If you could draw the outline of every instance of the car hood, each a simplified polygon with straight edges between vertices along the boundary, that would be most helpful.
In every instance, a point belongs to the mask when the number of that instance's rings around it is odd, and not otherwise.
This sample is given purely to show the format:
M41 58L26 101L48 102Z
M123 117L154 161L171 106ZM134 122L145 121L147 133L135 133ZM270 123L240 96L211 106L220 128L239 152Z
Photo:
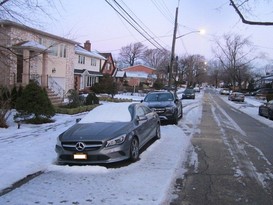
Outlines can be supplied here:
M161 102L144 102L144 104L151 108L155 108L166 107L170 107L174 106L174 102L172 101L165 101Z
M96 123L86 123L82 124L80 123L76 124L60 135L59 138L61 141L65 141L94 140L106 140L111 139L125 133L128 133L128 130L131 130L132 124L132 122L115 122L107 123L100 122Z

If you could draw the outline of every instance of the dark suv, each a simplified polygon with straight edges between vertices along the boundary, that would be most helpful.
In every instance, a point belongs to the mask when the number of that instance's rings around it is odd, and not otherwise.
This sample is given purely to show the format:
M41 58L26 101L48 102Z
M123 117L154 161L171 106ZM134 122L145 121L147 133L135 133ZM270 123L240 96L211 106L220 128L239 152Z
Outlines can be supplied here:
M167 91L156 91L152 92L149 92L146 96L142 102L149 107L155 110L159 116L162 121L167 121L172 123L177 124L179 119L183 117L183 111L182 104L181 100L177 97L177 95L171 92Z

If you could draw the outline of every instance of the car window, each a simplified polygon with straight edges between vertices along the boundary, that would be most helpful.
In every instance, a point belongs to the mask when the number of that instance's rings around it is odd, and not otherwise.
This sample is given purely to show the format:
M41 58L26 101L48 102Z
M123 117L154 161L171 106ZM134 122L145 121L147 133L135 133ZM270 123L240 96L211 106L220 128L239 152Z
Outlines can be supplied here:
M158 102L167 101L173 101L174 99L173 100L173 95L170 93L150 93L152 94L148 94L144 100L146 102L155 102L160 101Z
M190 93L188 94L193 93L194 93L194 90L191 89L187 89L183 92L186 93Z
M140 107L143 109L143 110L145 114L145 115L152 112L152 110L147 107L143 106Z
M144 101L151 102L157 101L157 94L148 94L145 99Z
M145 113L141 106L137 106L136 111L136 116L144 116L145 114Z

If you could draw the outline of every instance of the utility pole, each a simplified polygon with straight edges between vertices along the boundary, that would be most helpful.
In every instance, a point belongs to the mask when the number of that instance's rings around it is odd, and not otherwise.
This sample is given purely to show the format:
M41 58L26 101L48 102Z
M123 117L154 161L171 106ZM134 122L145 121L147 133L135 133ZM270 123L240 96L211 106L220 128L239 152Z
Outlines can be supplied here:
M172 77L173 67L174 61L175 49L176 35L177 31L177 27L178 11L178 6L176 9L175 20L175 22L173 36L172 42L171 55L171 59L169 69L169 74L168 89L171 90L172 81L173 75Z

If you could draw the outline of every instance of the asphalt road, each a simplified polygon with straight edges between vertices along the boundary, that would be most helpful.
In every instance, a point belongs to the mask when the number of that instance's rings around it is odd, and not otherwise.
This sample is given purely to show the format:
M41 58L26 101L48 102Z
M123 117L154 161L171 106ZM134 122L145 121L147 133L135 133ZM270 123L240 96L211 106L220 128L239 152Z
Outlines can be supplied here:
M269 205L273 204L273 129L265 125L228 105L216 94L209 91L205 91L203 103L202 118L199 126L200 132L195 132L192 141L193 149L189 155L189 159L186 165L189 170L185 174L183 178L177 179L176 188L176 193L178 197L171 202L172 205L205 205L246 204ZM192 154L197 154L197 162L192 163Z

